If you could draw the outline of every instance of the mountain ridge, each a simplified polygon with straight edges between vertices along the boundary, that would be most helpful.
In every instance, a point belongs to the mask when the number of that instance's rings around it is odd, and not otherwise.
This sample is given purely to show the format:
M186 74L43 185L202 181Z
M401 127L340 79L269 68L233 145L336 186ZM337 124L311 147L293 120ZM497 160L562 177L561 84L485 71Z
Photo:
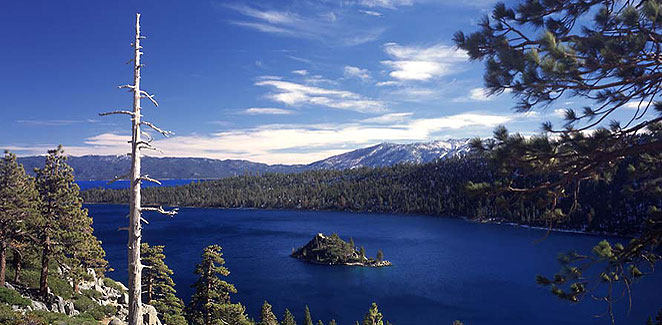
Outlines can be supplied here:
M144 172L154 178L167 179L215 179L248 174L279 173L296 173L308 170L321 169L350 169L364 167L384 167L402 163L410 163L419 164L426 163L439 159L464 155L470 151L469 139L448 139L402 144L384 142L371 146L353 150L308 164L268 164L238 159L222 159L187 157L162 157L144 156L142 162L142 168ZM120 175L126 174L130 167L130 157L122 155L87 155L83 156L70 156L68 162L74 169L75 176L79 180L108 180ZM24 165L26 171L33 174L33 168L43 166L45 156L27 156L18 158L19 162Z

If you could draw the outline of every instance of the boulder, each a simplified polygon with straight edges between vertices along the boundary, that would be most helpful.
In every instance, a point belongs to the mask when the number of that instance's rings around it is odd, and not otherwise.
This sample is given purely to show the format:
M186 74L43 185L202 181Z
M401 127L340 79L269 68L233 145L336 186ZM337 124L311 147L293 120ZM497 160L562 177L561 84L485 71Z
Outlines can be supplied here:
M126 325L127 323L121 320L116 317L114 317L109 321L108 325Z
M157 312L154 306L148 305L144 304L146 305L143 305L143 325L161 325L161 323L157 315Z

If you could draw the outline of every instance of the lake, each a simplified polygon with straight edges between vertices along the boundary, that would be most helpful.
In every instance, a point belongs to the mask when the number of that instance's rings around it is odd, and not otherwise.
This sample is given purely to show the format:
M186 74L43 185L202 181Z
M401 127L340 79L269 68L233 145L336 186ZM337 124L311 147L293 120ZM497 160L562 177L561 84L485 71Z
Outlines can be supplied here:
M472 223L456 219L420 216L308 211L292 211L182 208L179 214L172 218L146 213L149 224L144 227L144 240L153 245L165 245L166 262L173 270L178 295L187 302L192 292L190 285L196 280L193 271L203 247L212 244L221 244L230 274L227 280L235 285L239 292L232 299L245 305L250 316L258 318L262 303L266 300L272 304L274 311L280 319L286 306L293 312L298 321L302 321L304 305L308 305L315 320L322 319L326 323L333 317L340 324L350 324L361 319L373 301L377 303L385 318L395 324L449 324L457 318L469 324L608 324L610 319L592 317L606 312L606 304L590 300L574 305L560 300L535 283L535 274L551 275L559 269L555 258L558 252L579 249L586 252L604 237L579 234L555 232L542 241L545 231L502 225ZM347 241L351 236L358 246L364 246L369 256L374 256L380 248L395 266L384 268L308 265L289 256L293 248L303 245L319 232L337 233ZM126 225L128 206L112 205L86 205L94 221L95 233L103 243L111 267L116 268L107 275L126 283L127 275L126 249L127 233L117 231L118 227ZM634 284L633 310L627 315L627 302L621 302L614 308L621 323L642 324L662 306L660 291L662 278L657 274L639 284Z

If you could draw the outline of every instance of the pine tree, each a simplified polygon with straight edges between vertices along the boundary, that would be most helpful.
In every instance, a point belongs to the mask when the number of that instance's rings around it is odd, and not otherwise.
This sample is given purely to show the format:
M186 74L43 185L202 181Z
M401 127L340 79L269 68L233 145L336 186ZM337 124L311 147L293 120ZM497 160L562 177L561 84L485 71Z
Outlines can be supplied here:
M30 243L35 224L38 217L38 203L39 197L34 184L34 179L26 174L22 165L18 164L15 155L6 151L0 166L0 287L5 286L7 252L11 247L14 251L14 258L17 259L17 254L22 247ZM15 270L15 279L21 270Z
M308 306L306 304L305 308L304 317L304 325L313 325L313 322L311 314Z
M538 276L538 283L552 288L552 292L560 298L575 302L594 295L586 290L608 293L598 299L606 301L613 321L611 292L630 291L630 284L642 275L639 266L653 269L660 259L659 244L662 239L662 193L659 189L659 176L662 172L662 103L660 99L661 63L658 59L662 42L659 31L662 3L653 0L633 1L587 1L579 0L559 1L527 0L511 8L500 2L480 23L480 30L469 35L459 32L454 37L456 45L467 52L471 60L483 60L486 65L484 80L489 93L496 94L509 91L518 99L517 110L525 113L576 97L578 102L591 104L582 107L565 109L563 126L556 127L550 122L542 122L542 135L531 137L509 133L505 127L496 128L493 139L473 141L474 148L483 153L500 169L499 181L486 186L488 193L512 202L534 200L545 209L540 218L551 226L574 217L590 220L590 214L578 203L587 182L611 183L619 170L627 169L629 181L622 185L622 191L649 202L647 219L638 226L640 235L626 245L612 246L608 243L599 243L594 250L605 254L576 254L565 256L561 261L561 271L551 278ZM591 265L604 267L602 282L594 282L587 286L584 274ZM625 116L625 124L618 121L608 119ZM630 214L624 213L626 217L616 222L627 222Z
M202 261L196 266L195 273L200 277L194 284L195 291L187 308L187 314L190 323L207 325L227 323L232 324L250 324L245 313L245 308L240 304L232 304L230 300L230 294L238 292L234 286L219 278L219 276L225 277L229 275L229 270L223 266L226 263L222 257L221 247L217 245L210 245L204 249L202 256Z
M166 324L187 325L186 321L183 315L183 311L184 305L182 300L176 296L175 284L171 277L174 273L165 263L164 246L151 246L147 243L141 243L141 258L142 262L146 267L142 273L142 283L144 287L142 301L147 304L154 306L159 314L159 318Z
M328 325L337 325L336 321L334 320L336 319L332 319L329 323Z
M324 325L324 322L322 320L318 320L317 325Z
M40 286L40 294L45 297L48 292L48 283L49 263L54 260L67 267L69 276L73 280L75 288L85 273L83 270L89 267L103 270L107 264L104 258L105 254L99 242L93 234L92 219L83 208L78 185L74 183L73 169L67 164L62 147L58 146L56 150L49 150L44 167L35 169L36 175L36 185L40 198L39 238L42 252Z
M364 317L364 318L361 324L364 325L383 325L383 318L382 314L378 311L378 307L376 303L373 302L371 307Z
M376 256L376 260L379 262L383 261L384 255L382 250L380 249L379 249Z
M266 301L265 301L262 307L261 314L261 320L259 324L262 325L278 325L279 323L276 317L272 311L272 306Z
M283 320L281 323L281 325L296 325L296 322L294 317L292 313L287 309L285 309Z

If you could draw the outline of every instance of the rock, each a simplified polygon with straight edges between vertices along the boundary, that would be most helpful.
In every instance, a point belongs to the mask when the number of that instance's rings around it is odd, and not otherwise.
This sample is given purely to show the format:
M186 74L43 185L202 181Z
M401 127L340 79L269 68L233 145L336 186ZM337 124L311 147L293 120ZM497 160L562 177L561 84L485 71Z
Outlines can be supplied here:
M161 323L159 319L158 318L156 309L153 306L144 304L146 305L143 305L143 325L161 325Z
M128 305L129 301L128 293L122 293L121 296L118 297L118 301L117 301L119 304Z
M38 310L47 311L48 309L47 305L45 303L38 301L33 300L30 302L32 302L31 306L33 310Z
M74 316L80 314L80 312L79 311L75 309L74 303L71 301L66 301L64 305L64 307L65 313L69 316Z
M108 325L125 325L128 323L124 322L116 317L114 317L109 321Z

